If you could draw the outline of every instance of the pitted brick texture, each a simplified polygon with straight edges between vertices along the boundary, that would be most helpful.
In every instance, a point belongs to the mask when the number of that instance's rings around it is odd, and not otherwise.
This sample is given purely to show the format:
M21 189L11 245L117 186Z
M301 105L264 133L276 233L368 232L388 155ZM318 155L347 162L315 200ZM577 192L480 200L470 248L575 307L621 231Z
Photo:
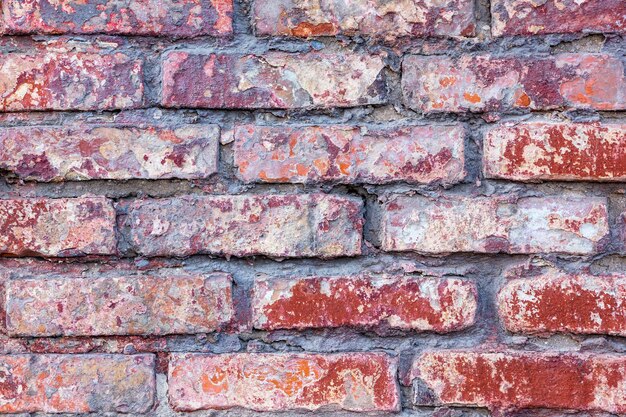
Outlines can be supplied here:
M230 276L224 274L213 274L209 276L175 276L162 278L157 276L102 278L84 278L69 277L54 279L27 279L13 280L6 284L7 290L6 309L8 333L13 336L84 336L107 335L149 335L199 333L219 330L232 319L233 313Z
M277 257L316 257L329 258L341 256L353 256L361 253L362 231L361 202L355 198L337 197L331 195L313 194L309 195L247 195L192 197L145 201L138 200L129 208L129 222L131 243L138 253L148 256L183 256L198 253L239 256L262 255Z
M626 409L626 400L620 388L624 386L626 376L626 360L623 356L556 353L514 352L509 351L501 352L442 351L425 353L416 358L410 373L410 380L420 380L414 384L414 403L419 404L453 404L486 407L492 410L513 410L527 408L547 408L606 411L613 413L624 413Z
M591 32L596 33L626 33L626 3L620 0L549 0L545 1L523 0L491 0L491 10L493 21L492 31L495 36L512 35L525 35L559 33Z
M385 354L369 353L323 355L315 354L243 354L212 355L194 354L175 355L171 361L168 375L170 382L169 398L176 410L185 411L242 407L260 411L295 410L316 410L322 407L355 411L397 411L399 407L399 394L395 379L396 363Z
M120 51L105 49L97 51L75 52L71 49L64 51L36 51L32 53L7 52L0 56L0 111L47 110L106 110L136 108L142 106L144 89L143 78L143 60L132 58Z
M298 37L331 36L342 34L373 36L387 38L418 36L471 36L474 32L474 3L470 0L424 0L394 1L352 2L345 0L334 1L324 0L312 2L301 0L255 0L253 11L257 35L288 35Z
M162 106L175 107L274 109L318 108L329 107L350 107L386 103L383 70L384 65L382 57L348 52L338 54L315 52L303 54L272 52L263 55L215 54L201 54L189 52L175 51L166 55L163 64L163 89ZM325 80L320 82L320 76Z
M90 198L56 199L37 198L29 199L12 199L0 200L0 254L23 256L35 255L52 256L107 255L116 254L115 213L111 201L100 197L88 197Z
M21 179L41 182L71 180L112 179L118 180L139 178L146 179L180 178L193 179L208 178L218 170L219 127L214 125L187 124L173 127L151 125L144 127L105 125L84 125L78 124L74 126L0 127L0 168L10 171Z
M519 333L570 333L626 335L625 310L623 306L626 301L626 279L622 276L594 276L587 274L570 275L556 272L550 272L540 276L512 280L505 285L498 296L499 313L505 326L509 331Z
M619 57L602 54L572 54L556 55L548 58L540 58L516 56L500 57L485 55L464 55L457 58L438 56L406 56L403 63L402 89L407 106L423 112L508 111L515 109L547 110L562 109L626 110L626 78L623 64Z
M154 403L155 376L153 355L0 355L0 372L3 378L0 407L0 413L94 413L98 412L127 413L144 413L149 411Z
M594 253L601 249L602 240L608 237L609 229L606 199L600 198L570 199L548 198L527 198L515 201L498 198L475 197L431 199L422 197L400 197L392 198L383 208L381 234L383 249L391 251L414 251L424 253L469 252L498 253L530 253L555 252L575 254L587 254Z
M483 164L486 177L507 179L517 181L542 180L591 181L626 181L626 125L618 124L574 123L521 123L523 124L499 125L489 130L485 135Z
M273 417L277 416L530 417L626 415L626 161L626 0L0 0L0 414L75 417Z
M255 282L253 304L253 318L256 327L263 329L293 328L297 329L335 327L345 326L367 328L386 327L427 331L446 332L463 329L473 324L476 312L476 289L473 284L456 279L381 277L348 277L332 278L316 277L284 280L273 278Z
M323 182L381 184L402 181L413 183L429 183L433 182L454 183L461 181L465 175L464 164L464 129L460 126L420 126L397 128L387 128L348 126L290 126L272 127L245 125L235 128L235 163L238 167L238 174L245 182L276 182L310 183Z
M174 37L203 35L222 36L231 34L233 5L232 0L87 0L4 0L2 9L8 32L12 33L79 34L95 34L99 33L135 35L170 36Z

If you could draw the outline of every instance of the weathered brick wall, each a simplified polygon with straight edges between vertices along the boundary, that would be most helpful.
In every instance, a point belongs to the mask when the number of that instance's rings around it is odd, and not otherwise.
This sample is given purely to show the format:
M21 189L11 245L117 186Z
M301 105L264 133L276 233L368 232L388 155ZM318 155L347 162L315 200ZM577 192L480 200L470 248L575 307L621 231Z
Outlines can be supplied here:
M442 417L479 416L610 416L626 411L626 0L318 0L7 0L0 2L0 413L122 415L160 417L218 417L356 415Z

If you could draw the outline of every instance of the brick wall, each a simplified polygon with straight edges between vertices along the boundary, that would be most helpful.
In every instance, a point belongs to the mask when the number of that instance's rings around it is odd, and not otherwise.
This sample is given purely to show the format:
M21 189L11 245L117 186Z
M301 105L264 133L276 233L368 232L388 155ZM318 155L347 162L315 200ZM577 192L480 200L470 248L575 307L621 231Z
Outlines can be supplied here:
M316 0L0 0L0 414L77 414L167 417L218 417L355 415L440 417L483 416L626 416L626 1L622 0Z

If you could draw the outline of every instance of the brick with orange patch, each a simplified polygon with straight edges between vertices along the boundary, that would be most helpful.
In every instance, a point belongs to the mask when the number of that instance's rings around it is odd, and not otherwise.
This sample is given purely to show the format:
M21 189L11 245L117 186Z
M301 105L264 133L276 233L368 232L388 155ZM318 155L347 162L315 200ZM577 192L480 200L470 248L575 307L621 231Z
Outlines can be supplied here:
M461 55L458 59L441 56L406 56L403 61L402 80L402 89L405 102L409 107L426 112L505 111L521 108L537 110L566 109L626 110L626 81L623 64L617 56L601 54L572 53L543 58L520 56Z
M281 182L304 183L329 182L346 183L374 183L379 184L402 181L413 183L429 183L438 182L449 184L461 181L465 177L464 160L464 128L459 125L410 126L387 128L368 126L272 126L242 125L235 128L234 158L239 177L248 182Z
M332 354L325 355L313 354L234 354L212 355L188 353L172 355L168 374L170 402L176 411L189 411L240 407L261 411L281 411L301 409L316 410L322 407L354 411L399 411L399 395L395 380L396 361L384 354L374 353Z

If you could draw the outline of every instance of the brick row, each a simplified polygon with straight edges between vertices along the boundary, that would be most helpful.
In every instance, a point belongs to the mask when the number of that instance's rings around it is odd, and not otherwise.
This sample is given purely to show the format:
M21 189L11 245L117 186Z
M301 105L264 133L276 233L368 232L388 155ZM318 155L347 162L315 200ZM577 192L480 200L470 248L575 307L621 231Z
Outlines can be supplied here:
M476 24L474 2L469 0L383 1L379 0L356 4L346 0L309 2L301 0L257 0L252 6L252 22L257 36L319 37L324 36L362 36L393 40L397 38L452 37L474 37ZM164 0L119 0L103 3L92 0L71 0L60 3L50 0L4 0L2 7L2 27L5 34L106 34L140 36L190 37L206 35L220 37L231 36L233 32L233 0L186 0L182 1ZM493 36L536 35L559 33L625 33L626 5L620 0L602 0L572 1L547 0L539 3L528 0L495 0L491 3L492 31Z
M347 107L387 104L388 100L384 61L381 55L346 51L297 53L269 52L261 55L226 53L206 53L180 50L165 53L162 58L160 105L174 108L255 109L301 109ZM403 60L401 89L405 105L421 112L465 112L572 109L626 110L626 81L623 64L619 57L607 54L568 53L545 57L474 55L462 55L458 57L407 55ZM30 52L9 52L0 57L0 111L43 110L104 110L137 108L145 105L143 60L120 48L105 48L92 45L77 51L62 41L57 50L36 49ZM318 82L321 75L325 82Z

